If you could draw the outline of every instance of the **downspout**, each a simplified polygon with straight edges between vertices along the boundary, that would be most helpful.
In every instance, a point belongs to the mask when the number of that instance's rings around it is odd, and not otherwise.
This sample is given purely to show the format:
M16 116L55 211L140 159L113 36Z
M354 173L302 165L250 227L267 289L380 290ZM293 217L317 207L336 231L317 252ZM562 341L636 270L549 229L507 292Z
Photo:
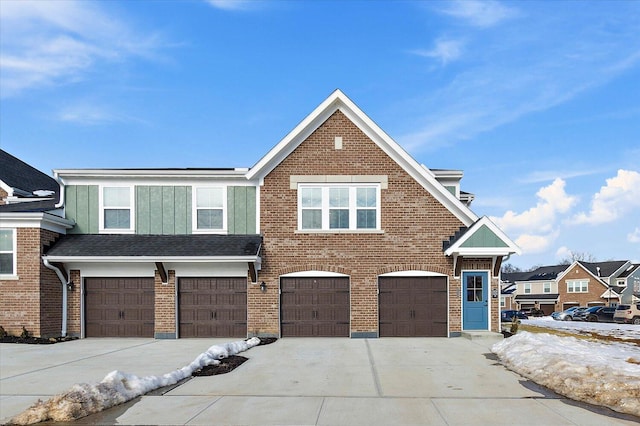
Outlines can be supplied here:
M70 283L65 278L60 269L50 263L46 257L43 257L43 262L46 267L54 271L62 284L62 325L61 336L66 338L67 332L67 310L68 300L67 302L68 294L68 286Z
M63 183L57 172L54 172L54 178L58 183L60 190L59 200L57 204L55 204L55 208L59 208L64 207L65 195L65 188Z

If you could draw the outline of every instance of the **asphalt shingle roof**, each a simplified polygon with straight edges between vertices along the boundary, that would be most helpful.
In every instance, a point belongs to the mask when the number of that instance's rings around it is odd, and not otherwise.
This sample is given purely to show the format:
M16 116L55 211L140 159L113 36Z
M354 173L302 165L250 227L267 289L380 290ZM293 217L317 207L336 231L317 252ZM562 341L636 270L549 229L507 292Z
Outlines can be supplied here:
M597 262L593 263L581 261L579 263L587 269L594 275L597 277L608 277L610 276L624 265L628 261L617 261ZM598 268L601 270L598 272Z
M55 199L57 202L60 189L56 180L3 150L0 150L0 179L7 185L13 188L19 189L29 193L38 190L49 190L55 193Z
M112 257L116 256L127 257L143 256L160 257L174 257L178 256L193 257L248 256L258 256L263 238L259 235L148 235L96 234L72 234L63 236L51 247L44 254L48 256L81 257Z
M55 200L42 200L40 201L32 201L0 205L0 213L5 212L25 212L23 213L44 212L54 210L56 202Z

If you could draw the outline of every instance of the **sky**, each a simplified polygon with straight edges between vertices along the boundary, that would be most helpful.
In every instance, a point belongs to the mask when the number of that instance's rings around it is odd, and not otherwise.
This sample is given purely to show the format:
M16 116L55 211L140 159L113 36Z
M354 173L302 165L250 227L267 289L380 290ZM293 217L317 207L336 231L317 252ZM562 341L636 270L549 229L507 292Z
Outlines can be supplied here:
M43 171L74 168L128 168L251 167L338 87L419 162L431 168L464 170L462 189L476 196L471 208L479 216L489 216L523 251L506 262L521 268L554 264L577 252L597 261L640 259L640 1L279 1L186 0L90 1L30 1L0 0L0 148Z

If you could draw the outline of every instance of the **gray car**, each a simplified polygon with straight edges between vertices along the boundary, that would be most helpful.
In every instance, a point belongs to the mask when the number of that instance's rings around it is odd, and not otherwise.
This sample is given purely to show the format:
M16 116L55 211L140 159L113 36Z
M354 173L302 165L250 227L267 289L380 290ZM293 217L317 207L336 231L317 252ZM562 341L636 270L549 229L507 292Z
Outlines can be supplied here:
M584 307L574 306L560 312L555 312L551 315L554 320L571 321L572 321L576 313L576 311L581 312L577 310L585 310L588 308Z

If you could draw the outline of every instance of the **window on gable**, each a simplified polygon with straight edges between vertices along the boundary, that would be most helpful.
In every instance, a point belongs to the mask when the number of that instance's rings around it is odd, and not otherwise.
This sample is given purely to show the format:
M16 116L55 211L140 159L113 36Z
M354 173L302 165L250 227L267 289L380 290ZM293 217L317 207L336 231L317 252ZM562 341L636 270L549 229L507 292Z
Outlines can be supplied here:
M104 187L102 192L103 218L103 228L106 230L131 230L131 207L132 203L131 196L131 187Z
M15 230L11 229L0 229L0 275L15 275L15 263L16 259L15 254L16 249L15 244Z
M588 292L588 281L586 280L571 280L567 281L567 292L570 293L584 293Z
M201 187L196 189L196 229L202 231L225 230L225 202L226 196L224 188L220 187Z
M316 230L320 231L343 230L379 230L380 214L379 202L380 190L380 185L341 185L320 186L316 185L300 185L298 192L298 227L302 230Z

